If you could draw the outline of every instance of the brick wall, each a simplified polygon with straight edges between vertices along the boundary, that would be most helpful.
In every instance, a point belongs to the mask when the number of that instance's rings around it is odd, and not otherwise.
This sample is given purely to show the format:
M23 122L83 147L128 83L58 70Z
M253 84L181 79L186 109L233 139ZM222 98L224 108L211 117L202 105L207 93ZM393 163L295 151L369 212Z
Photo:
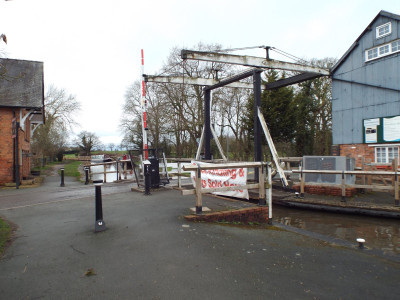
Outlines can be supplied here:
M0 111L0 184L7 182L12 182L13 176L12 172L13 170L13 141L11 133L12 133L12 125L13 113L11 109L1 108Z
M340 155L343 156L350 157L355 159L355 166L358 167L362 167L362 158L364 158L364 162L369 163L374 162L375 158L375 156L374 147L369 147L368 144L343 144L345 145L340 145Z
M4 108L0 108L0 185L6 183L13 182L13 164L14 160L13 155L14 141L12 137L12 120L14 115L13 110L19 121L20 113L19 109ZM30 150L30 122L28 117L25 123L25 131L19 130L19 149L23 151L22 160L20 163L20 176L21 180L25 177L29 176L30 172L30 156L29 158ZM23 109L23 116L26 115L27 111ZM18 159L22 159L20 155Z
M304 186L304 192L310 194L325 195L338 196L342 196L342 191L341 187L329 187L319 186L308 184ZM357 194L357 189L355 188L346 188L345 191L345 196L347 197L351 197ZM296 184L298 185L293 185L293 187L292 188L298 192L300 192L300 185Z

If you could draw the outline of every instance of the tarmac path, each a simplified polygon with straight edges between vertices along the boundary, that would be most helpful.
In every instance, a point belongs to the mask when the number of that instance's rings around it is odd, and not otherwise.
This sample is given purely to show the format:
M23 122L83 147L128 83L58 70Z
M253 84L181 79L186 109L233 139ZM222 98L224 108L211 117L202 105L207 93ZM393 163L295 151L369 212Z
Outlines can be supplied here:
M0 299L276 299L398 299L400 272L400 263L357 248L333 245L325 241L274 227L252 227L199 223L188 223L183 217L195 203L193 196L182 196L176 190L165 190L155 191L149 196L130 191L131 184L106 184L102 186L103 196L103 214L108 230L94 234L94 187L67 180L66 187L60 188L57 176L48 177L41 188L0 191L0 216L18 225L13 242L0 261ZM204 205L213 209L219 207L232 207L246 205L213 197L204 197Z

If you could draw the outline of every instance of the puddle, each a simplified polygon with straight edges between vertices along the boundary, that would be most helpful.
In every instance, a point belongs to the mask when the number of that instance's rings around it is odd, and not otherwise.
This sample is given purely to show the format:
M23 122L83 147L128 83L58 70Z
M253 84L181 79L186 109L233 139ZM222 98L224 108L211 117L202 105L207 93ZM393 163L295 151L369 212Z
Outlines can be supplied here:
M394 219L376 218L363 216L339 214L306 210L281 207L275 205L273 208L273 221L290 226L300 228L309 231L349 241L357 244L356 239L361 238L366 239L365 246L369 248L380 249L383 251L394 254L400 254L400 220Z

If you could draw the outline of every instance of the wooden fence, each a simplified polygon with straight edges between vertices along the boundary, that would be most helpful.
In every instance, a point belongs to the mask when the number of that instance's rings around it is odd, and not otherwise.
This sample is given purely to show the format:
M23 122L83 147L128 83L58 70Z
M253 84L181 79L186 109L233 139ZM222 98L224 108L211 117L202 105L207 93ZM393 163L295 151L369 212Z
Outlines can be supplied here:
M395 206L399 206L399 178L397 170L393 172L383 171L351 171L329 170L294 170L291 172L300 174L300 193L302 197L304 194L305 178L305 174L330 174L341 175L341 184L325 183L316 183L312 182L311 184L317 186L322 186L341 187L342 193L342 199L344 202L346 193L346 188L353 188L370 189L392 191L394 192ZM360 184L346 184L345 175L368 176L392 176L393 180L393 185L388 186L386 185L381 185L365 184L365 180Z

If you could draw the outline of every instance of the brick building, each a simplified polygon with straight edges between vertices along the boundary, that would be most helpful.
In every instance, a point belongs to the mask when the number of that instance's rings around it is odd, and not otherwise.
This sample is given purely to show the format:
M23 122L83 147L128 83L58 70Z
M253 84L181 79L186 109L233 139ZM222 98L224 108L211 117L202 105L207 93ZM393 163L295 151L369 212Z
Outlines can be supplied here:
M43 72L43 62L38 62L9 59L0 59L0 185L13 182L19 183L23 179L29 177L31 164L31 152L30 147L31 137L35 129L44 122L44 95Z
M394 158L399 159L400 132L400 16L384 11L380 11L332 69L332 116L333 154L355 158L357 167L361 166L362 160L384 166L390 164Z

